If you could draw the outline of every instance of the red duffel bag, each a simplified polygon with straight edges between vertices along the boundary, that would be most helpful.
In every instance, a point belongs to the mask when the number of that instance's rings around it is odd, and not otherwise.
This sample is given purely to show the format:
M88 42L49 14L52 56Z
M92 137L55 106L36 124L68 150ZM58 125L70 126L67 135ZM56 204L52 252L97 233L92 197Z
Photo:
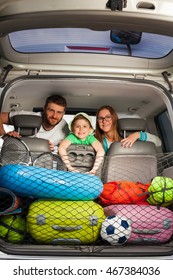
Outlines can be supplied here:
M100 196L99 197L99 203L104 206L114 204L149 204L146 200L148 196L148 188L150 184L143 184L139 182L132 182L120 180L121 181L109 182L104 184L104 187L102 192Z

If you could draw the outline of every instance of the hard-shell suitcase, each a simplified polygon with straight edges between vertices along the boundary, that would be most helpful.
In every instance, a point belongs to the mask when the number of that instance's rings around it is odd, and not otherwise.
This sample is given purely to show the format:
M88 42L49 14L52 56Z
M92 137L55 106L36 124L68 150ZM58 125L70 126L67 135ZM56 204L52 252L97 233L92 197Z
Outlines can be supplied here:
M100 233L100 228L102 223L105 218L104 211L102 207L98 204L92 201L68 201L46 200L40 200L33 202L30 206L27 217L27 228L29 232L33 239L40 243L49 244L87 244L95 242L98 238Z
M111 205L104 208L105 215L108 216L116 215L120 216L124 216L132 220L132 232L127 242L131 243L132 242L136 242L134 243L140 242L145 243L143 242L165 243L170 239L173 234L173 212L165 207L160 207L148 205L130 205L124 204L118 205Z

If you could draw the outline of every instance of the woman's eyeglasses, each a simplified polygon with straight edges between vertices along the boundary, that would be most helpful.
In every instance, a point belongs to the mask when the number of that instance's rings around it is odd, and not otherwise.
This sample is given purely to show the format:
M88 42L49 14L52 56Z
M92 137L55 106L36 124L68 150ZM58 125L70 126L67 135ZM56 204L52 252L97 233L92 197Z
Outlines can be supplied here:
M99 117L97 118L98 122L103 122L104 120L108 122L112 119L112 116L110 115L108 115L104 117Z

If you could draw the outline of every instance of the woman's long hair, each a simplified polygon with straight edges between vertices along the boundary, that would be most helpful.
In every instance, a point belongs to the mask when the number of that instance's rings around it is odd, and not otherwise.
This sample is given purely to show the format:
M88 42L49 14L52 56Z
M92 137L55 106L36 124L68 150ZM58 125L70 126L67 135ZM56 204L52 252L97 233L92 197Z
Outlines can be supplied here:
M120 141L121 139L121 138L118 132L118 116L114 109L110 106L109 105L105 105L98 109L98 110L96 114L96 123L95 136L102 144L104 136L104 132L100 129L98 121L98 116L101 110L107 109L109 111L112 118L112 123L111 130L113 141Z

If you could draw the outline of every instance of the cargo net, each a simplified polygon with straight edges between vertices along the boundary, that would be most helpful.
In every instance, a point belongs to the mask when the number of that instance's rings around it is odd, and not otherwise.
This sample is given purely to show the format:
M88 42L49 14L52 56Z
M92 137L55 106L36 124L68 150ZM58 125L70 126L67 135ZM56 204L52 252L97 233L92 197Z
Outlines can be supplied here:
M65 245L83 249L86 245L95 250L118 245L125 246L136 244L170 244L173 232L173 154L160 154L156 156L114 157L105 156L99 164L96 174L90 174L89 171L94 167L95 155L88 151L83 154L70 150L69 159L74 170L69 172L60 156L49 153L36 154L31 152L23 157L22 152L19 147L17 151L1 152L0 183L0 239L4 242L27 244L49 245L54 246Z

